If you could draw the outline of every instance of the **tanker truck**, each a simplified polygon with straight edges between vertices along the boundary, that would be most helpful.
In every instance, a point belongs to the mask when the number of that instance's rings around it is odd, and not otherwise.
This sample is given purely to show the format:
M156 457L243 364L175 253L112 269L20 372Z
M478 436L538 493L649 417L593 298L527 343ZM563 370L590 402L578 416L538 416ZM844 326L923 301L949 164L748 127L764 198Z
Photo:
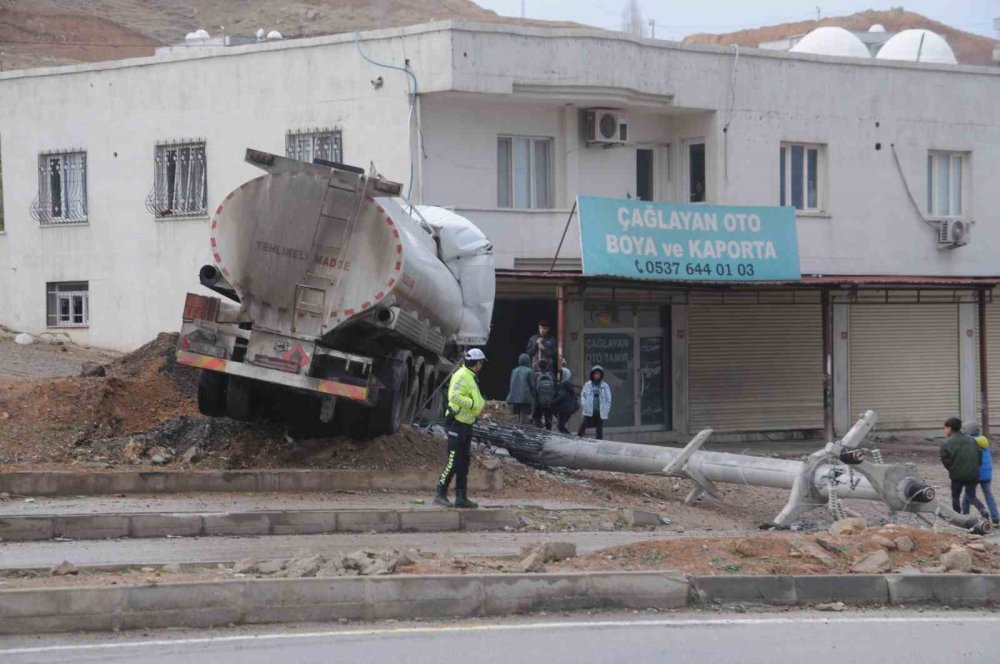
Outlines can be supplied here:
M177 363L202 369L198 387L198 409L207 416L250 420L276 401L292 401L298 418L309 417L313 423L342 424L350 435L366 437L392 433L418 416L439 413L443 406L440 385L450 374L464 349L487 342L495 294L494 251L488 238L470 221L444 208L412 205L401 196L402 186L360 168L316 159L312 164L248 148L244 160L266 172L226 195L211 221L210 243L213 262L200 268L199 280L213 295L187 293L177 354Z

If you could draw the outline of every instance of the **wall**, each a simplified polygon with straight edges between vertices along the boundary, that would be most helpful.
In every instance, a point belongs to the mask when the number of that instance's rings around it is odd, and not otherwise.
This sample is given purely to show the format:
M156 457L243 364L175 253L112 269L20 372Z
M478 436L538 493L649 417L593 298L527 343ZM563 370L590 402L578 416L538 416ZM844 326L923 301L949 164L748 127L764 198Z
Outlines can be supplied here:
M346 161L367 167L372 160L387 178L409 183L409 103L405 75L363 63L350 37L337 40L302 40L310 46L283 44L234 48L210 57L182 56L0 75L0 140L3 144L6 233L0 237L0 323L22 330L45 330L45 282L87 280L90 288L90 328L73 333L81 340L122 350L136 347L161 330L177 330L185 292L198 290L197 269L211 260L208 243L209 217L183 220L156 220L145 208L145 198L152 188L154 143L174 139L207 140L209 212L213 211L231 189L262 172L242 162L247 146L284 154L285 131L321 127L341 127ZM87 151L89 224L64 227L41 226L28 215L38 187L37 168L39 151L79 147ZM365 51L378 61L400 62L407 56L420 76L421 62L440 48L439 38L433 34L364 42ZM369 81L382 74L386 84L377 91ZM423 80L430 87L440 84L430 72Z

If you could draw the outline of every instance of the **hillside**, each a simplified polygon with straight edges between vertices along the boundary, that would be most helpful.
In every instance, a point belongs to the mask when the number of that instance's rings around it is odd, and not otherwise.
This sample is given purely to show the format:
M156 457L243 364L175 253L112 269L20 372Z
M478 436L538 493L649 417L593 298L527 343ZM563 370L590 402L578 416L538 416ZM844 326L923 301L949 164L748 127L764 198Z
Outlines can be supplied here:
M959 63L973 65L993 65L992 52L998 42L987 37L962 31L901 8L896 8L886 11L866 10L849 16L825 18L818 21L812 20L744 30L723 34L696 34L685 37L684 42L726 45L737 44L741 46L754 47L761 43L801 35L821 26L837 26L856 31L865 31L873 24L880 23L890 32L921 28L931 30L942 35L952 48Z
M447 19L546 25L574 25L502 17L467 0L266 0L0 0L0 58L7 69L151 55L156 45L181 42L187 32L202 28L214 35L219 33L253 35L258 28L277 29L287 37L310 36L376 28L393 27Z

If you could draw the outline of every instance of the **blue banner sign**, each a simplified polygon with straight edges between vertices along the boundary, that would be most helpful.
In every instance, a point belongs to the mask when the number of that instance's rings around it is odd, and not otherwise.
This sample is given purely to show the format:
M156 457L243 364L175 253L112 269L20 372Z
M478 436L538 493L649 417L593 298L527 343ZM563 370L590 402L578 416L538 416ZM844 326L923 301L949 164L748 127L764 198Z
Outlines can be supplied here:
M717 281L734 282L799 280L801 276L794 209L787 207L760 207L654 203L634 200L579 196L578 204L584 274L673 281Z

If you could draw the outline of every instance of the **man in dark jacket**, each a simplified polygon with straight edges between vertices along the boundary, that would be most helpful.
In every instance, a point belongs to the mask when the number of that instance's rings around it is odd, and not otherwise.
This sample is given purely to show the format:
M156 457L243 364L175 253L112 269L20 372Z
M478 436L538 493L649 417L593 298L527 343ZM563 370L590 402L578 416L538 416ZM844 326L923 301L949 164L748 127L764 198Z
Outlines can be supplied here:
M572 372L564 366L561 370L559 382L557 386L557 414L558 432L571 436L571 433L566 426L571 416L580 410L579 389L572 381Z
M981 459L981 450L978 444L969 436L962 432L962 421L954 417L948 419L944 424L946 439L940 449L940 455L943 465L948 471L951 482L951 490L953 510L961 514L961 502L962 492L965 491L971 502L984 518L988 518L988 513L975 494L979 478Z
M541 360L546 360L553 371L556 366L557 345L555 339L550 336L551 327L547 320L541 320L538 325L538 334L531 336L528 342L527 347L525 352L530 356L532 368L537 372L539 369L539 364Z
M531 419L535 404L534 388L535 378L530 365L531 361L528 354L520 354L519 359L519 365L511 372L509 393L507 397L507 403L511 405L518 416L520 425L526 425Z

